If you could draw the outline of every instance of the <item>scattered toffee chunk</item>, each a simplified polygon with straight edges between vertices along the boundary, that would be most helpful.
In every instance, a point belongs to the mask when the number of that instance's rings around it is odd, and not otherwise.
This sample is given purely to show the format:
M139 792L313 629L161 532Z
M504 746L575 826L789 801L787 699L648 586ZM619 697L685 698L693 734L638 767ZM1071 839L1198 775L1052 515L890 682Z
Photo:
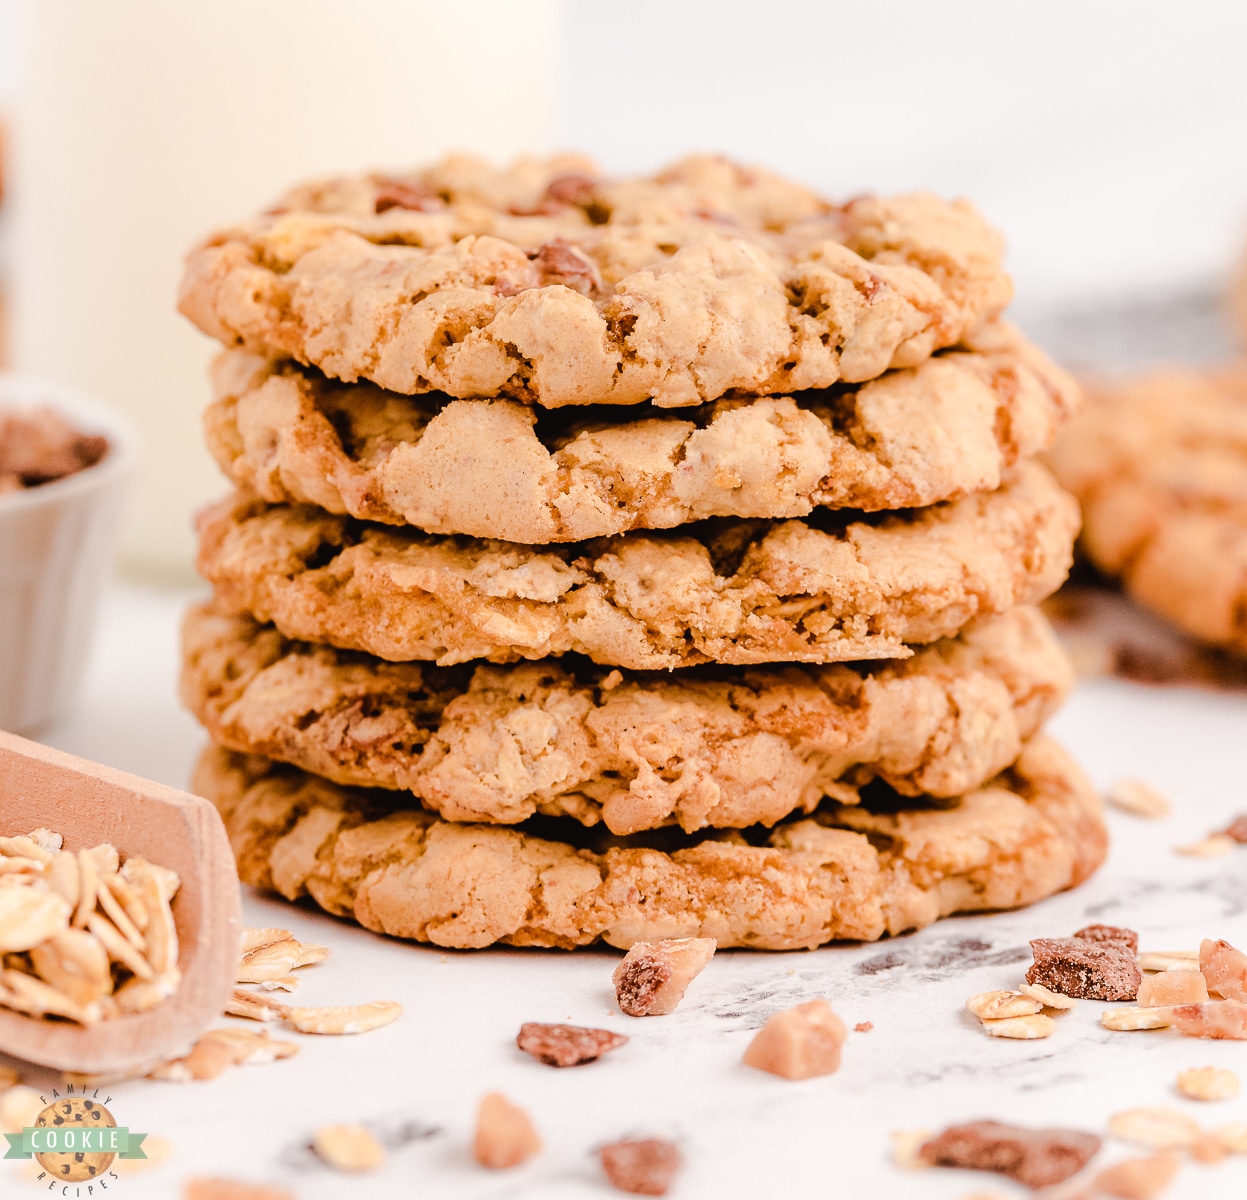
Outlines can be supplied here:
M1239 844L1247 844L1247 812L1236 817L1224 831L1225 834Z
M1029 942L1035 959L1026 975L1027 983L1040 985L1060 994L1074 998L1110 1001L1135 999L1142 977L1134 955L1117 945L1078 938L1038 938Z
M628 1042L627 1036L608 1030L567 1025L529 1022L522 1025L517 1038L519 1049L548 1065L558 1068L576 1066L595 1061L605 1053Z
M1001 1174L1033 1189L1058 1184L1081 1170L1100 1148L1101 1139L1095 1135L1078 1131L1054 1129L1033 1130L992 1121L980 1121L949 1128L920 1147L919 1156L930 1165L990 1171Z
M1138 951L1138 933L1130 929L1103 924L1092 924L1071 935L1075 938L1102 944L1116 946L1135 956Z
M661 1196L667 1193L681 1165L681 1154L673 1143L658 1139L623 1140L601 1148L600 1157L605 1174L613 1187L620 1191L638 1195Z

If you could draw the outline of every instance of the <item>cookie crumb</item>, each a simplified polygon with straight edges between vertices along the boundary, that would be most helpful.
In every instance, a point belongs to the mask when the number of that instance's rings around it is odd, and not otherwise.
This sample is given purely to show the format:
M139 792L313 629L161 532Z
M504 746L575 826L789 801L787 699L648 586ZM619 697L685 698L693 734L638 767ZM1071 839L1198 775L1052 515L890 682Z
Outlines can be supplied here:
M517 1047L547 1065L560 1068L580 1065L595 1061L604 1054L626 1043L629 1037L609 1030L568 1025L529 1022L522 1025L517 1038Z
M385 1163L385 1150L377 1139L365 1126L348 1124L323 1126L316 1130L313 1141L314 1150L324 1162L337 1169L348 1172L364 1172L377 1169Z
M1163 972L1146 976L1140 983L1137 994L1137 1004L1142 1007L1159 1007L1173 1005L1200 1003L1209 999L1208 989L1203 975L1198 972L1184 970Z
M1124 779L1114 783L1105 794L1105 801L1113 807L1136 816L1151 819L1161 819L1170 815L1173 810L1172 802L1163 794L1151 785L1139 779Z
M622 1140L603 1147L599 1153L604 1172L613 1187L620 1191L640 1195L661 1196L667 1193L683 1161L678 1148L671 1142L658 1139Z
M1189 1099L1204 1101L1220 1101L1234 1098L1238 1095L1240 1086L1238 1076L1231 1070L1209 1066L1202 1068L1194 1068L1181 1071L1177 1077L1177 1086L1180 1092Z
M1127 1159L1097 1173L1091 1191L1124 1200L1152 1200L1167 1188L1180 1166L1180 1157L1174 1153L1166 1153L1153 1156Z
M1230 1000L1247 1001L1247 956L1224 940L1203 939L1199 953L1199 969L1207 984L1208 990Z
M1109 1121L1109 1129L1113 1137L1157 1151L1184 1149L1190 1146L1201 1133L1198 1122L1178 1111L1161 1107L1145 1107L1114 1114Z
M1033 1189L1060 1183L1080 1171L1100 1148L1101 1138L1079 1131L1055 1129L1032 1130L988 1120L950 1127L922 1146L919 1153L924 1160L935 1166L994 1171Z
M1141 974L1132 953L1112 943L1076 938L1042 938L1030 940L1034 961L1026 975L1026 982L1040 984L1055 992L1080 999L1111 1000L1131 1000L1135 998L1141 979Z
M872 1021L866 1020L855 1024L854 1029L856 1032L865 1033L872 1031L874 1027Z
M540 1151L542 1143L527 1113L507 1100L501 1093L492 1092L483 1096L479 1106L477 1124L472 1148L473 1156L480 1165L492 1169L508 1169L519 1165Z
M834 1073L840 1065L841 1047L847 1035L847 1028L824 999L816 999L772 1015L751 1041L743 1057L744 1064L791 1080L798 1080Z
M621 1011L630 1016L666 1015L674 1011L682 999L688 986L712 958L716 948L716 940L709 938L682 938L634 943L613 973L617 1002Z

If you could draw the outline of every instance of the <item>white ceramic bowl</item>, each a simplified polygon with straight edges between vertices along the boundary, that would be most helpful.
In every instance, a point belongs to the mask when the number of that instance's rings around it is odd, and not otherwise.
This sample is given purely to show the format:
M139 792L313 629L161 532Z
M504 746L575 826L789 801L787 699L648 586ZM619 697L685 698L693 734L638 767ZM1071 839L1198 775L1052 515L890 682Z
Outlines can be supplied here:
M137 456L137 440L129 424L100 404L67 388L15 375L0 374L0 408L34 409L45 405L64 415L81 432L104 435L110 444L106 456L94 466L48 484L0 495L0 729L21 733L35 732L66 712L74 701L88 657L102 591L113 567L116 531L125 484Z

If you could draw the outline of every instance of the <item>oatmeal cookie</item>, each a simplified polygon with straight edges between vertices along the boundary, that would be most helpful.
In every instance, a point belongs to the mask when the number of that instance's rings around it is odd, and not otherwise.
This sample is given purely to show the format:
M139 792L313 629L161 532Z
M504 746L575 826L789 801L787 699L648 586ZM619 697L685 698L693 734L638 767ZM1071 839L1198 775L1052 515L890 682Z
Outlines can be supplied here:
M1207 371L1172 369L1090 390L1087 409L1058 440L1049 458L1059 478L1081 501L1084 520L1082 545L1091 562L1105 574L1120 578L1132 598L1203 641L1247 654L1247 365Z
M226 824L243 881L296 899L306 894L325 909L379 932L456 948L480 948L496 943L570 948L600 940L624 949L636 941L709 936L722 948L798 949L840 939L869 940L925 926L943 915L1023 906L1081 882L1102 862L1107 844L1098 795L1068 754L1041 736L1028 743L1016 765L986 786L943 806L837 806L780 826L752 842L740 833L688 835L674 829L609 839L566 819L537 818L521 827L452 823L424 810L395 810L392 793L343 788L293 767L213 747L202 757L193 787L215 802Z
M345 785L407 791L448 820L516 824L538 813L572 818L622 834L674 823L683 828L769 826L797 811L809 813L827 796L856 804L859 789L879 777L901 794L949 797L977 788L1017 758L1022 745L1057 708L1072 684L1071 667L1039 610L1025 607L972 623L960 636L925 647L910 659L870 664L691 669L672 674L628 674L568 658L502 666L391 664L353 652L288 641L275 629L204 606L191 611L184 624L182 697L216 742L229 748L285 761Z
M548 407L591 404L697 405L734 392L779 393L872 379L890 368L914 367L1003 310L1012 295L999 237L966 201L947 202L929 194L858 198L838 207L773 176L710 158L681 162L653 178L611 182L557 165L528 164L510 173L441 165L402 178L369 176L297 188L268 213L211 237L187 258L178 306L200 329L226 344L271 357L291 357L347 382L363 379L404 395L436 391L458 398L513 397Z
M288 637L366 651L391 661L425 659L447 664L478 658L507 661L577 652L603 664L640 669L667 668L713 661L738 664L778 661L826 662L909 656L908 643L927 643L955 633L974 617L1037 601L1056 589L1069 568L1078 508L1042 467L1027 462L997 491L870 521L838 522L821 510L812 519L778 522L719 519L667 533L638 532L582 543L545 547L427 535L415 530L369 525L306 506L273 506L241 494L201 513L198 567L229 608L273 623Z
M367 520L532 544L581 540L643 528L667 528L712 516L783 518L805 516L817 505L871 511L923 506L998 487L1006 468L1046 448L1079 402L1075 382L1009 326L992 322L954 351L861 385L781 397L717 401L694 409L620 422L610 413L542 414L517 400L476 401L404 396L366 384L344 385L296 365L237 350L222 353L213 370L215 398L203 421L209 449L232 482L272 502L306 503Z

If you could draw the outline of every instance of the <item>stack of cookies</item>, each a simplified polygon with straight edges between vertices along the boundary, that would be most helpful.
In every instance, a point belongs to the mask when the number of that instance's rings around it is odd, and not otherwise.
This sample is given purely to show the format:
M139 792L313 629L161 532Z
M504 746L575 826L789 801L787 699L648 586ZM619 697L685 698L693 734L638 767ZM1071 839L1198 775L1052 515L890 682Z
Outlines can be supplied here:
M690 158L652 178L609 182L578 158L522 163L504 172L458 157L412 175L351 177L296 188L265 215L216 235L189 256L179 307L228 349L216 362L206 432L212 453L239 491L201 516L199 566L216 595L186 620L183 697L214 738L196 779L224 816L244 879L390 934L456 947L581 944L698 935L729 945L791 949L918 928L950 912L1022 906L1080 881L1102 861L1106 842L1097 797L1066 754L1038 731L1069 689L1072 672L1035 604L1061 584L1070 562L1078 508L1036 461L1078 402L1072 381L997 316L1011 297L999 238L968 205L921 194L835 205L783 179L712 158Z

